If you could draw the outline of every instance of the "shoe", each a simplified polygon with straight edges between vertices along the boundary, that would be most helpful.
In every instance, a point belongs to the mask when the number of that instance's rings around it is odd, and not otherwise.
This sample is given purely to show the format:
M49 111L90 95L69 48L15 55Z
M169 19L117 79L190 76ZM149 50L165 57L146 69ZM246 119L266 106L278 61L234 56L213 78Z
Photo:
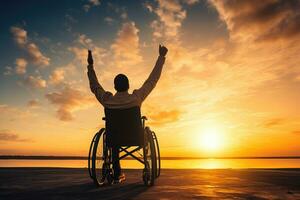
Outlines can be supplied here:
M122 174L113 180L113 184L118 184L124 182L126 180L125 175L123 172Z
M104 185L106 178L105 176L102 176L101 181L100 179L99 183L100 186Z

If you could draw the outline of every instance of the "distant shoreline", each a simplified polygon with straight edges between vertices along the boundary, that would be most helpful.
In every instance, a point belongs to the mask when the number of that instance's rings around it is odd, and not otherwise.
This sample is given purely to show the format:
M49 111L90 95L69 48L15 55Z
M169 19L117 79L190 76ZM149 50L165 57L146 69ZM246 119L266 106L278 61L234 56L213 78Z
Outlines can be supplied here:
M275 156L269 157L271 156L243 156L239 157L161 157L162 160L189 160L208 159L300 159L300 156ZM0 155L0 160L14 159L27 160L87 160L88 158L89 157L83 156L35 156L15 155ZM127 158L130 159L131 161L131 158Z

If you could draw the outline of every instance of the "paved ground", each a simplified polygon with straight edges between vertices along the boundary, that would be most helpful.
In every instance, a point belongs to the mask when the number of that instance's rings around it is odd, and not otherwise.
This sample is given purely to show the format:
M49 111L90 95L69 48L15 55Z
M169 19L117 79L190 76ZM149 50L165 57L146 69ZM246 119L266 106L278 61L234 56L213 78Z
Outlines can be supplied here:
M109 186L98 188L94 186L88 174L86 169L37 168L0 168L0 199L102 199L159 199L163 200L172 199L238 199L300 199L300 170L295 169L265 170L246 169L240 170L233 170L229 169L219 170L162 170L161 176L157 180L155 186L151 187L144 186L141 179L141 170L125 170L127 178L126 183L118 185Z

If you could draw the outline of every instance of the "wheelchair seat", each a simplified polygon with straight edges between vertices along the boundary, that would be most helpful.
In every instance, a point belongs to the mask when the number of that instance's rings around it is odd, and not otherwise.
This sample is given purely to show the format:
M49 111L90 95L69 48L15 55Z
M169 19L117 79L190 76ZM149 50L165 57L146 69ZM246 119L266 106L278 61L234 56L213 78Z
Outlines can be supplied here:
M144 142L144 132L142 120L141 115L140 107L131 107L133 108L121 109L115 109L105 108L105 122L107 137L107 145L111 147L114 146L143 146Z

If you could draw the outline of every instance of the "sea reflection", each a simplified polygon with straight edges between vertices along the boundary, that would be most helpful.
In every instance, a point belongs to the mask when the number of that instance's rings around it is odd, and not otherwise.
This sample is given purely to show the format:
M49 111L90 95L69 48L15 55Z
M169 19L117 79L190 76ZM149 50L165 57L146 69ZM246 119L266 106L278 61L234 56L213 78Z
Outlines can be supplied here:
M214 169L237 168L300 168L300 159L184 159L182 160L162 160L161 163L162 168L169 169ZM11 159L8 160L0 160L0 167L51 167L74 168L87 168L87 160L31 160ZM121 164L123 168L138 169L143 168L142 164L135 160L122 160Z

